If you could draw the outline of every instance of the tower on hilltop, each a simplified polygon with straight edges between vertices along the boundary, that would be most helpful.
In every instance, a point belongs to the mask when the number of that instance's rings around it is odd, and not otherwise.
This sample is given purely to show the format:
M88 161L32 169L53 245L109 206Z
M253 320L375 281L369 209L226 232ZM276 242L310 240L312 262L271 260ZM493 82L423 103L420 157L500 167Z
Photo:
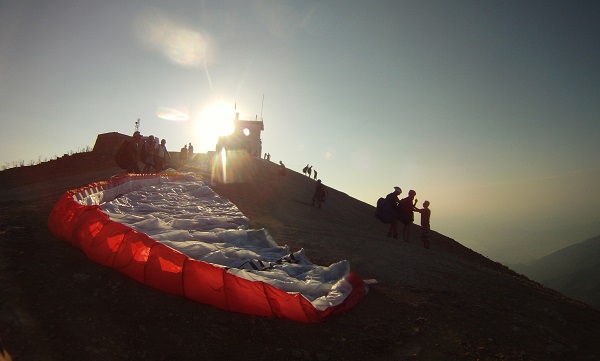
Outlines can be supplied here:
M264 124L262 118L260 121L257 116L253 119L239 119L239 113L236 112L236 116L234 122L234 130L232 134L220 137L216 146L216 151L220 151L224 148L227 150L245 150L252 156L261 157L262 151L261 131L264 131Z

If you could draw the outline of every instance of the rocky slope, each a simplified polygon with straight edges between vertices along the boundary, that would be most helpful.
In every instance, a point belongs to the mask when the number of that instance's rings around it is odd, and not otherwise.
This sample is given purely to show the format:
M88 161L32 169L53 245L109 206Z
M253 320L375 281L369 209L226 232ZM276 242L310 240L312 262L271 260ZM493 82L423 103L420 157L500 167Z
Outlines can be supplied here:
M277 175L277 165L263 160L254 160L237 168L236 183L214 185L215 190L235 203L250 219L254 226L267 228L279 244L287 244L293 249L303 248L314 263L328 264L344 258L349 260L354 271L364 278L377 280L366 297L353 310L320 324L300 324L289 321L230 313L148 288L111 269L93 263L81 252L49 235L46 220L54 203L67 190L107 178L121 172L112 163L111 157L84 153L35 166L8 170L0 173L0 338L15 360L267 360L282 358L305 360L589 360L600 359L597 341L600 334L600 311L544 287L464 247L458 242L434 232L431 249L424 249L419 241L419 227L414 225L412 240L406 243L384 237L387 228L373 217L374 208L334 189L321 209L309 206L315 181L290 170L282 180Z

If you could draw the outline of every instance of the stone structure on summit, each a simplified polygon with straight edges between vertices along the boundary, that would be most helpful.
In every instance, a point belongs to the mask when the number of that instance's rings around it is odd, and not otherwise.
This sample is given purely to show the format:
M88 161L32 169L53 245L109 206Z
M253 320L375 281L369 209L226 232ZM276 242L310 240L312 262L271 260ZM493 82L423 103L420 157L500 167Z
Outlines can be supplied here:
M250 155L256 157L260 157L262 153L262 147L261 132L264 131L264 124L262 119L258 121L258 115L253 119L240 119L238 112L233 122L234 126L234 130L232 134L224 136L220 136L215 148L216 151L227 150L244 150ZM93 153L100 154L114 155L123 141L132 139L131 136L122 134L117 132L111 132L98 135L93 149ZM136 130L139 130L139 118L136 123Z
M232 134L220 137L216 146L216 151L221 151L223 148L227 150L246 150L250 156L260 157L262 153L262 146L261 133L264 129L264 124L262 120L258 120L258 116L253 120L244 120L239 118L239 113L236 113L236 117L234 121L234 130Z

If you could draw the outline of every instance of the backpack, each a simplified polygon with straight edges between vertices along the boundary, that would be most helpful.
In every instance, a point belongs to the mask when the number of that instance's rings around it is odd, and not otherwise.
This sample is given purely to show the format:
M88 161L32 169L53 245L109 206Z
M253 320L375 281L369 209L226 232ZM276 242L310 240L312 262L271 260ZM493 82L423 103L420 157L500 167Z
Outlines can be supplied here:
M118 166L123 169L127 169L128 165L127 158L126 149L129 144L131 141L125 140L120 146L116 154L115 155L115 161Z
M382 222L384 222L383 216L385 207L386 199L382 197L380 197L377 201L376 206L375 217L381 221Z

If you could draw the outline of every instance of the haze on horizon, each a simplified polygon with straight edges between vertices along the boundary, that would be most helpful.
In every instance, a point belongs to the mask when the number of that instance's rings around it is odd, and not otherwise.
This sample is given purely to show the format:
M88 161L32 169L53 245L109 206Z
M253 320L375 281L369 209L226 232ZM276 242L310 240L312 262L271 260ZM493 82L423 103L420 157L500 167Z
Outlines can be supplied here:
M212 150L227 118L237 110L242 117L264 118L263 150L296 171L311 163L325 184L372 205L397 185L405 191L415 188L419 202L431 201L433 229L498 262L521 263L600 234L600 26L600 3L593 1L500 2L392 1L215 1L129 2L0 0L0 119L2 126L0 165L48 158L93 145L97 134L109 132L133 133L135 120L141 118L141 133L165 138L171 152L192 141L197 151Z

